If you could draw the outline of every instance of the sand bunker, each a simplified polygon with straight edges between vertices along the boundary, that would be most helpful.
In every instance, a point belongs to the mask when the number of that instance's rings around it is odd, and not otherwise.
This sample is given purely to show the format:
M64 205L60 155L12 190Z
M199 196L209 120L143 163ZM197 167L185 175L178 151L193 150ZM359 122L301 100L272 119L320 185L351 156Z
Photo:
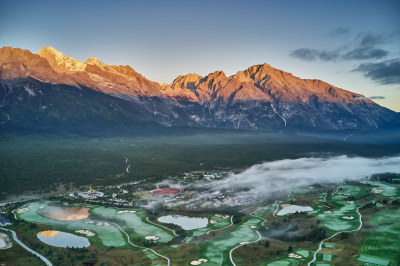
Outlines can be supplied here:
M354 201L347 201L347 203L352 204L354 204Z
M12 243L9 238L8 235L4 234L5 233L0 233L0 249L7 249L12 247Z
M281 207L284 208L291 206L293 204L282 204Z
M215 214L216 217L221 217L223 216L219 214Z
M155 236L146 236L145 239L147 240L151 240L156 241L161 238L158 238L160 237Z
M258 227L253 225L251 226L250 227L250 228L254 229Z
M221 218L226 219L227 219L231 216L228 215L226 215Z
M78 233L83 234L89 237L94 236L95 236L95 233L91 231L87 230L77 230L74 232Z
M136 211L131 211L125 210L123 211L117 211L117 214L128 213L136 213Z
M210 220L210 223L213 224L217 224L217 221L215 220Z
M47 205L47 206L39 211L40 214L44 216L52 219L61 220L79 220L87 218L89 215L89 208L79 207L71 207L55 205Z
M110 226L110 224L106 222L97 222L96 225L99 226Z
M289 256L291 258L301 259L303 257L300 255L298 255L294 253L290 253Z
M19 214L25 213L26 212L30 210L27 208L20 208L22 209L18 209L16 212Z
M374 193L378 194L383 192L384 190L381 188L372 188L371 192L372 191Z
M208 260L206 259L197 259L199 260L194 260L190 262L190 265L200 265L200 264L208 262Z
M328 210L329 211L324 211L325 214L330 214L332 212Z
M353 216L347 217L349 216L345 216L341 217L344 219L351 220L355 218Z

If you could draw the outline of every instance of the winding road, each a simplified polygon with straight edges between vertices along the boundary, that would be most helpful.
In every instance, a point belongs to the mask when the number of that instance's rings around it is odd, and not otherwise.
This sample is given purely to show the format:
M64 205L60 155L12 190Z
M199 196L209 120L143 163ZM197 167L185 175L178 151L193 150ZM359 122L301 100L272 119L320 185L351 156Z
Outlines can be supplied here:
M130 172L129 169L131 165L132 164L129 164L126 169L126 172L129 173ZM122 158L124 158L126 163L128 163L128 158L124 157Z
M0 229L6 231L11 232L14 240L16 242L22 247L29 252L35 255L41 259L46 265L51 266L52 266L52 264L47 258L36 252L28 247L18 239L18 238L15 231L1 227L0 228Z
M236 266L236 265L233 260L232 256L232 252L236 249L240 247L248 244L255 243L261 240L261 234L257 231L255 232L258 234L259 238L257 240L250 242L244 242L230 250L229 256L230 258L231 263L235 266Z
M178 236L174 230L166 227L165 226L154 223L149 220L149 217L146 217L146 221L154 225L161 227L170 231L172 231L175 236Z
M225 227L218 229L211 230L207 231L206 235L207 235L211 232L213 232L223 230L233 225L233 216L232 214L230 221L231 219L231 224Z
M141 246L134 244L130 241L130 237L129 236L118 224L114 223L111 224L113 224L119 228L121 232L123 232L127 237L129 244L130 244L135 247L151 250L153 253L167 260L167 265L170 266L170 260L169 258L158 253L154 250L150 248Z
M311 266L312 263L316 261L316 257L318 252L322 249L322 246L324 242L333 238L337 235L342 233L355 232L361 229L362 227L362 216L360 212L359 213L359 208L363 206L359 206L356 210L356 211L359 215L359 218L360 224L358 228L353 230L341 231L336 233L329 237L325 239L320 242L319 247L315 252L313 258L313 260L308 263L308 266Z

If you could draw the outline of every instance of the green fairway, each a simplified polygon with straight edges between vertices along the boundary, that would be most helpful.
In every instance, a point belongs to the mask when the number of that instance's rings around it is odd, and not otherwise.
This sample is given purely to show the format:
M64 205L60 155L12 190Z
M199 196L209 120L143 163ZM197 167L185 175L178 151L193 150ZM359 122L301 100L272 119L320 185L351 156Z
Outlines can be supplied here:
M219 238L213 241L204 242L200 244L201 249L201 253L200 257L208 259L209 263L220 265L230 263L229 255L229 251L236 246L243 242L249 242L257 240L259 236L256 232L256 230L249 227L254 226L259 227L262 222L262 220L258 218L251 218L248 220L243 222L235 227L231 230L227 231Z
M112 224L106 225L103 224L102 226L98 225L96 221L92 221L89 217L81 220L69 221L58 220L45 217L39 214L38 212L42 207L47 205L47 203L33 202L24 207L29 210L20 214L16 214L18 218L29 222L48 225L55 229L62 231L68 231L77 234L73 231L80 230L89 230L95 232L96 235L92 237L88 237L89 241L93 244L100 246L113 247L119 247L126 246L126 243L119 229Z
M129 234L132 239L140 238L142 241L147 236L155 236L160 238L157 242L165 243L170 241L173 237L172 232L160 227L151 224L146 221L146 212L142 210L136 210L136 213L117 213L118 209L109 208L101 207L97 207L92 210L93 213L99 215L110 218L114 218L123 221L120 226Z
M379 188L383 190L380 194L387 197L396 197L400 195L400 193L398 189L394 186L385 183L379 182L374 182L370 181L367 183L371 185L374 187Z
M187 232L187 236L190 237L195 237L203 235L207 233L208 231L217 230L221 229L230 225L231 223L231 218L229 215L219 214L214 214L209 217L209 223L208 223L207 227L193 230ZM213 220L217 222L215 223L211 223L210 221Z

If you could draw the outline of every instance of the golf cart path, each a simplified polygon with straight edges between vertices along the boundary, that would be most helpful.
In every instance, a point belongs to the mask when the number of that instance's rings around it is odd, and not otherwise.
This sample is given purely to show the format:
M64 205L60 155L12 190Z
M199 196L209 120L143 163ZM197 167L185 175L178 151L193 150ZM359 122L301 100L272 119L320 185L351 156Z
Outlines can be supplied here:
M29 252L35 255L41 259L46 265L51 266L52 266L52 263L45 257L31 249L18 239L18 238L15 231L1 227L0 228L0 229L6 231L11 232L14 240L16 242L23 248Z
M311 266L312 263L316 261L316 257L318 252L322 249L322 246L324 242L333 238L337 235L342 233L355 232L361 229L363 224L362 223L362 216L360 212L359 213L359 208L362 206L359 206L356 210L356 211L359 215L359 218L360 224L358 228L353 230L349 230L337 232L331 236L325 239L320 242L319 247L315 252L313 256L313 260L308 263L308 266Z

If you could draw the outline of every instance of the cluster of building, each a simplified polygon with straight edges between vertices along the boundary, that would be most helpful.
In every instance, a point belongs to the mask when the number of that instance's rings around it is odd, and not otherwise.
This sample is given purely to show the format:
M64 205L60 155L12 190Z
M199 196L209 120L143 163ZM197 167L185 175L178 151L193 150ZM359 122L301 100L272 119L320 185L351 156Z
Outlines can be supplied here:
M2 213L0 210L0 226L10 226L11 224L10 220L2 215Z

